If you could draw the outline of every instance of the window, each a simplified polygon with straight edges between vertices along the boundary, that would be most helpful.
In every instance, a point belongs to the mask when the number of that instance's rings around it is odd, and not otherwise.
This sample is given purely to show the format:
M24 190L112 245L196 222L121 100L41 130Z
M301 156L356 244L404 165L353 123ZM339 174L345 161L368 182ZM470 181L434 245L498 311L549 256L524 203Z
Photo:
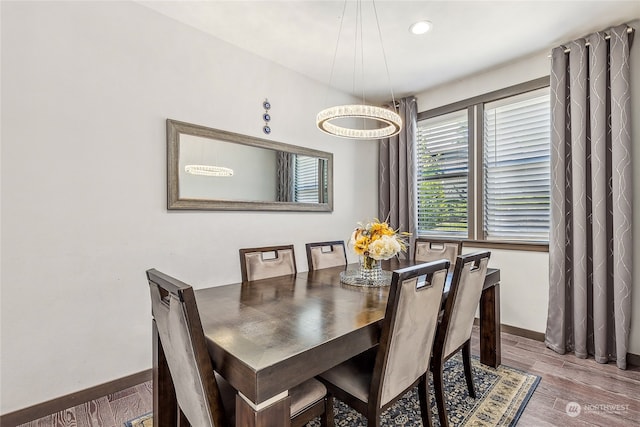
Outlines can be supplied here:
M463 238L479 241L494 241L548 242L550 194L550 110L548 77L420 114L418 118L416 149L417 169L418 234L446 238Z
M318 158L299 155L294 155L294 202L313 203L322 203L324 199L322 195L322 189L324 186L320 185L321 178L326 181L326 177L321 177L319 173L319 162L324 161ZM328 168L324 167L325 175Z
M488 240L501 239L518 240L523 239L548 241L550 194L550 115L549 92L547 88L492 103L486 103L484 111L484 141L483 160L484 182L484 237Z
M458 111L419 122L417 132L417 185L418 223L421 234L443 234L466 237L467 233L468 165L468 123L466 111Z

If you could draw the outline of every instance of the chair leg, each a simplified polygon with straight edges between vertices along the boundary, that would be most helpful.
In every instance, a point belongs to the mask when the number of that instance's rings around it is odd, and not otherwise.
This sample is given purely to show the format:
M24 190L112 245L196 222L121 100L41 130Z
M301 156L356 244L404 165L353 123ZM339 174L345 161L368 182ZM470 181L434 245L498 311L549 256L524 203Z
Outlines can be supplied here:
M446 410L445 406L443 384L443 366L442 361L437 361L439 362L434 363L432 367L433 380L434 384L434 390L440 423L441 427L448 427L448 419Z
M367 418L367 427L379 427L381 426L380 419L380 411L376 410L371 410L371 407L368 411Z
M432 427L432 417L431 410L429 402L429 386L428 371L420 380L418 386L420 407L423 426Z
M321 415L320 422L322 427L334 427L334 409L333 400L334 402L333 396L328 394L325 398L325 412Z
M380 416L378 415L374 415L376 416L368 417L367 422L367 427L379 427L381 426L380 421Z
M179 409L177 427L191 427L191 425L185 415L181 409Z
M470 339L462 345L462 352L464 372L469 394L469 396L475 399L476 397L471 364L471 358Z

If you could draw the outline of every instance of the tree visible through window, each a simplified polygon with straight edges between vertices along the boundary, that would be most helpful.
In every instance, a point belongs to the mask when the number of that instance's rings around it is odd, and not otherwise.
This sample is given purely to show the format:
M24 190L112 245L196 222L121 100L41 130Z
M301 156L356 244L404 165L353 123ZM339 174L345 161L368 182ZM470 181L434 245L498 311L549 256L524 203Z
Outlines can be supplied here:
M418 122L417 141L417 193L419 234L442 234L466 237L468 225L467 215L468 207L468 123L466 110L464 110Z

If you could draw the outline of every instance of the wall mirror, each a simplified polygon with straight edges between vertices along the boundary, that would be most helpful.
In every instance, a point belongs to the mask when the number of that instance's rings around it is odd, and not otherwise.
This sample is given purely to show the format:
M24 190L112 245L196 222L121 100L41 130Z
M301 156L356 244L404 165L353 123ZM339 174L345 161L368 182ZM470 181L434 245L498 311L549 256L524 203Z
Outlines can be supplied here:
M171 210L231 210L290 211L333 211L333 154L316 150L187 123L167 119L168 202L167 207Z

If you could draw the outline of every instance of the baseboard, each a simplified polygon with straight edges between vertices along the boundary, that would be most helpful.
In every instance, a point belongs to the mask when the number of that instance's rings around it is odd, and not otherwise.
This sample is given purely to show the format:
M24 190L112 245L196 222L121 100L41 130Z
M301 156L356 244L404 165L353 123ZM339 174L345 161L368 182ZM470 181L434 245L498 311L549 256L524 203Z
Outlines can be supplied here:
M640 367L640 355L635 354L631 353L627 353L627 365L630 365L636 367Z
M0 416L0 426L5 427L14 427L43 417L81 404L125 389L145 382L152 379L152 369L144 371L121 378L64 396L57 398L26 408Z
M522 337L532 339L537 341L544 342L545 338L545 334L543 333L525 329L509 325L501 324L501 332L503 332ZM475 317L474 321L474 325L479 326L479 319Z
M535 340L537 341L544 342L545 340L545 334L541 332L538 332L503 324L501 326L501 331L514 335Z

